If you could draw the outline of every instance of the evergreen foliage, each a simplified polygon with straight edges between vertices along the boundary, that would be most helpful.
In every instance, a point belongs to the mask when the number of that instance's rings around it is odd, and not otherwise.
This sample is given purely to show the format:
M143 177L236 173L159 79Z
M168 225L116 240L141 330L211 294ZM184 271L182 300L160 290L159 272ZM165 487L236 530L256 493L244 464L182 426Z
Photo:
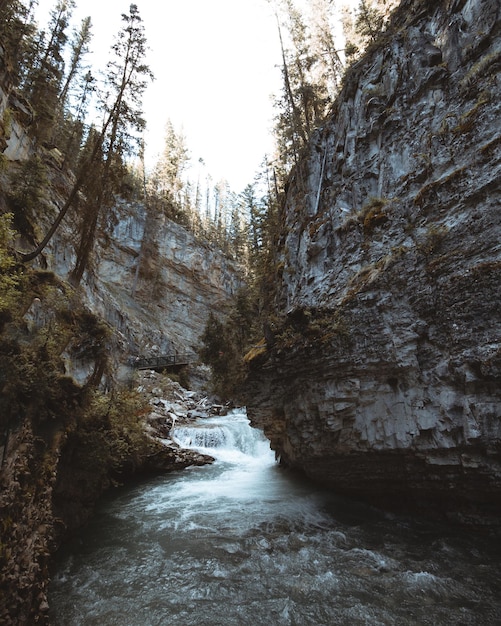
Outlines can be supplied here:
M201 347L199 353L202 362L210 366L213 374L212 379L213 391L225 400L231 400L239 386L244 380L245 369L243 357L250 347L249 343L257 334L256 326L259 322L259 317L255 308L256 301L249 287L244 287L237 294L231 310L226 319L222 320L211 312L201 339Z
M4 322L10 319L11 315L10 311L15 307L20 296L20 288L22 277L17 266L13 250L13 244L15 236L15 232L12 227L12 214L0 215L0 332L1 332Z
M47 169L40 156L35 153L20 165L19 169L14 170L11 175L8 196L14 216L14 223L18 230L26 234L33 235L33 224L37 220L33 219L36 214L37 207L46 200L48 183L47 173Z
M19 85L34 53L36 47L35 43L36 29L32 19L35 2L32 0L27 4L21 0L3 0L0 4L0 40L4 56L3 63L5 74L6 87Z
M260 355L268 342L274 342L269 321L273 316L273 295L280 268L276 263L276 251L279 245L280 215L284 205L287 182L292 171L301 180L301 172L298 166L304 148L309 142L313 132L327 117L340 88L344 69L345 58L350 58L350 52L357 51L376 41L384 26L385 14L382 9L383 0L364 0L360 2L353 25L354 38L358 46L348 40L346 47L336 42L333 28L334 4L328 0L309 0L309 13L292 0L269 0L275 12L282 55L282 92L275 102L276 115L274 133L278 151L271 163L265 160L253 183L249 184L240 195L240 211L245 217L245 228L234 235L233 242L240 241L241 233L245 233L245 246L239 245L240 254L247 260L246 297L251 304L242 316L242 301L237 298L232 312L224 318L209 317L202 340L204 347L201 352L201 358L213 368L215 390L223 396L229 396L237 388L242 377L243 365L242 355L248 350L256 349Z
M40 33L36 52L24 78L24 94L32 105L35 111L35 136L41 142L49 141L57 118L57 112L59 108L59 95L64 74L64 51L67 40L67 30L73 9L75 5L74 0L59 0L52 11L47 33Z
M388 13L387 4L387 0L360 0L354 16L350 14L345 14L344 21L344 28L346 40L345 55L349 61L353 61L371 44L377 41L384 28Z
M134 141L138 149L138 138L134 133L142 132L145 123L142 117L141 103L143 94L149 81L153 76L148 66L144 62L147 48L144 27L136 4L130 4L129 14L122 14L123 27L119 32L112 48L114 56L107 64L106 86L105 97L100 105L107 117L99 139L99 148L102 152L102 166L91 158L90 166L97 165L97 177L87 178L86 207L80 229L80 239L77 249L77 260L71 275L72 280L75 284L79 283L88 264L93 245L100 212L103 207L109 206L115 186L114 179L119 178L124 158L134 151Z
M76 244L77 261L71 279L77 284L91 264L95 235L100 223L106 223L106 210L117 194L145 201L151 210L163 212L166 216L192 230L195 235L220 247L244 267L247 263L250 247L248 239L248 216L240 195L231 190L226 180L212 181L201 158L194 169L184 135L167 120L164 150L152 172L146 172L143 161L139 166L132 158L145 152L142 137L145 125L141 109L142 94L152 75L144 60L147 50L145 33L137 6L131 3L128 14L122 15L123 25L112 47L112 55L101 85L85 61L92 39L91 17L84 18L78 28L69 33L74 0L57 0L45 30L39 30L32 24L32 2L4 2L0 8L5 19L0 28L7 44L4 59L10 67L16 60L16 72L12 71L13 87L24 95L26 106L34 109L34 123L31 128L40 144L44 143L49 150L57 148L59 167L75 173L75 182L52 225L44 236L34 225L45 210L42 190L47 187L47 180L35 183L35 169L38 151L26 166L25 182L17 182L9 192L16 225L29 241L41 241L31 252L21 255L25 263L36 258L48 243L69 211L75 212L78 237ZM100 128L88 120L88 111L100 109L103 123ZM3 134L8 138L8 111L4 113ZM103 94L96 103L96 93ZM195 172L196 181L190 179Z
M368 0L361 0L359 6L355 26L358 33L365 39L367 43L374 43L383 29L384 21L384 16L375 6L371 6Z
M280 176L280 186L284 186L286 178L290 170L297 162L302 149L307 143L313 131L326 116L337 92L343 68L343 64L333 34L331 23L332 8L327 0L312 0L310 17L299 10L292 0L275 0L273 4L277 20L278 32L282 53L283 93L275 102L277 112L275 126L278 154L277 170Z

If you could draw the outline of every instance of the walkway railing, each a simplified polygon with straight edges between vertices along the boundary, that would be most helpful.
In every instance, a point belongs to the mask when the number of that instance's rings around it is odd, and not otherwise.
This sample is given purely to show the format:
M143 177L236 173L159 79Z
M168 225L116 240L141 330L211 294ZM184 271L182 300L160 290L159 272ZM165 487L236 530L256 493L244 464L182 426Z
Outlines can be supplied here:
M162 369L172 367L180 367L197 361L196 355L187 353L185 354L174 354L146 357L139 357L132 359L131 363L134 368L142 370L143 369Z

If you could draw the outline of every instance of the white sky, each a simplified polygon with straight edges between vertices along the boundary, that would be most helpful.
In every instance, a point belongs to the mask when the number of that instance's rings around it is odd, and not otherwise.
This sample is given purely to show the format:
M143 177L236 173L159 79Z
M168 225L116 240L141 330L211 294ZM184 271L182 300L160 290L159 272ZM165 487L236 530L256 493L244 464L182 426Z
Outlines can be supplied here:
M157 78L147 91L143 102L147 129L147 162L153 163L163 146L165 124L170 118L177 132L183 132L193 161L203 158L208 172L215 182L223 178L228 180L232 189L239 192L252 180L265 155L273 151L272 128L273 124L272 95L281 91L281 56L275 18L269 4L262 0L136 0L150 50L147 62ZM83 17L91 15L93 27L92 54L88 59L95 72L105 67L114 38L122 25L121 14L129 12L130 0L77 0L74 19L78 25ZM39 0L39 26L43 27L57 0Z
M163 146L165 123L171 119L177 132L184 132L193 161L203 158L215 183L222 178L228 179L233 190L238 192L251 182L265 154L272 149L272 94L280 91L280 55L275 20L266 0L179 0L175 1L137 0L137 4L150 50L147 62L157 78L147 90L143 103L147 128L147 160L153 162ZM105 67L114 38L122 26L121 13L128 13L130 0L78 0L74 15L77 25L84 16L91 16L93 27L92 54L87 57L95 71ZM39 27L46 25L48 14L57 0L39 0Z

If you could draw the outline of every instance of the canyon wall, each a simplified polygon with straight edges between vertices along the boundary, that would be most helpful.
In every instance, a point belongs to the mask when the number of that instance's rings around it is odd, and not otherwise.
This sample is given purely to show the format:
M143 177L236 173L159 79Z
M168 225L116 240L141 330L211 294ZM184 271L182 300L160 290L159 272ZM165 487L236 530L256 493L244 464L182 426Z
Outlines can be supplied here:
M186 227L169 219L162 210L152 208L145 202L126 200L117 196L113 207L102 211L93 254L80 286L80 295L91 311L105 320L116 333L116 352L111 355L115 361L117 373L126 366L131 356L186 352L195 354L210 311L217 311L224 316L242 282L241 265L204 237L197 237ZM27 177L23 168L30 159L38 159L40 172L38 197L34 207L23 207L21 215L14 215L15 226L24 232L24 238L18 241L18 249L28 251L38 243L49 229L70 193L74 182L73 175L63 167L64 155L55 147L37 145L31 136L34 113L29 103L13 89L3 66L4 52L0 46L0 148L5 165L0 170L0 212L12 210L6 197L17 180ZM76 262L77 228L79 207L77 200L40 256L35 259L32 266L52 271L66 281ZM68 361L69 373L82 382L86 375L86 367ZM31 310L30 317L43 323L43 314ZM36 306L43 309L43 301Z
M500 223L501 67L500 7L496 0L445 0L433 2L405 0L395 13L388 30L348 72L331 116L316 133L290 181L283 213L276 263L276 311L269 321L275 333L266 353L250 360L246 400L251 421L263 426L281 460L341 493L370 500L377 505L416 510L470 524L498 524L501 507L501 314L501 227Z
M242 283L238 265L213 244L197 238L189 230L167 218L163 213L148 211L144 204L117 199L98 240L91 270L86 273L81 285L85 300L92 311L108 322L115 331L117 350L114 356L118 375L126 375L130 358L139 355L152 356L159 354L188 353L195 357L210 311L218 310L223 316ZM67 277L75 263L71 232L67 230L55 239L48 247L45 257L49 267L61 276ZM78 371L74 366L71 375L78 377Z

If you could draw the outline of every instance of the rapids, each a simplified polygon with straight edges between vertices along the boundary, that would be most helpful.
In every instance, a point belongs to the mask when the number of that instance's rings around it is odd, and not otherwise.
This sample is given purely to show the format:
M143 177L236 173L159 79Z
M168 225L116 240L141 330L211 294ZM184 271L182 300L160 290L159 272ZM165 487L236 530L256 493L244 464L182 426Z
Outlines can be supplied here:
M192 426L177 427L173 437L182 445L199 449L217 458L213 465L192 468L121 489L104 502L90 524L59 555L50 588L51 621L55 625L116 626L252 626L449 625L501 625L501 548L491 539L390 515L342 500L278 467L262 433L250 427L244 413L237 411L224 418L205 419Z

